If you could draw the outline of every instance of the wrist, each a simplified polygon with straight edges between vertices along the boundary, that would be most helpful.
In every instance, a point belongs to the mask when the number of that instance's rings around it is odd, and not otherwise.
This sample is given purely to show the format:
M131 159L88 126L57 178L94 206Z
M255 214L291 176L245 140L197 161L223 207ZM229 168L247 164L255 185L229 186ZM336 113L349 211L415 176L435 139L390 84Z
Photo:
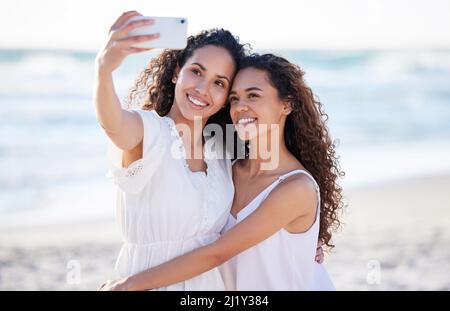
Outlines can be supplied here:
M101 59L97 58L95 61L95 72L98 77L107 77L112 76L112 74L113 70L106 67L103 63Z
M125 278L124 277L123 286L125 291L137 291L142 290L138 287L138 283L136 279L136 276L132 275L134 276L129 276Z
M98 78L108 78L112 77L112 70L110 70L101 66L96 65L95 68L95 73Z

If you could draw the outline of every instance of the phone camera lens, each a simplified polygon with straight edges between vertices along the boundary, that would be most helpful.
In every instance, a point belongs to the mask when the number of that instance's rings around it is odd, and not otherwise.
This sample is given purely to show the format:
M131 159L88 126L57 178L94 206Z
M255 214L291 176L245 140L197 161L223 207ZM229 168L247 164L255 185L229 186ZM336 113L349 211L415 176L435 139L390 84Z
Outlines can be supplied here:
M180 22L182 23L180 24L182 24L186 23L185 22L184 18L183 20L182 18Z

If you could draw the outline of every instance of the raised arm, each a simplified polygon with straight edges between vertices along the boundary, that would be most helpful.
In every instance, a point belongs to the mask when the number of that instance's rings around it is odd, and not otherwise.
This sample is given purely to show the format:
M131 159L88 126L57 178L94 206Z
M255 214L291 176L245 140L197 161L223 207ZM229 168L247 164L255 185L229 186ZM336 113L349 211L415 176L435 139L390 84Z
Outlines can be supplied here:
M129 31L137 27L152 24L154 21L139 21L133 22L125 26L126 22L132 17L142 15L135 11L130 11L122 14L111 27L109 32L108 39L104 47L98 52L95 62L95 72L94 103L96 111L96 116L99 123L116 146L125 151L133 149L141 143L143 138L143 125L141 120L137 113L123 109L122 108L114 87L112 74L114 70L118 68L126 56L131 54L150 50L146 48L135 48L130 46L136 43L153 39L158 35L127 37Z
M165 263L140 273L118 281L107 281L101 285L100 290L143 290L157 288L177 283L189 279L220 265L249 248L263 241L298 218L315 212L317 201L314 187L310 181L300 176L285 182L277 187L267 198L256 211L223 235L216 241Z

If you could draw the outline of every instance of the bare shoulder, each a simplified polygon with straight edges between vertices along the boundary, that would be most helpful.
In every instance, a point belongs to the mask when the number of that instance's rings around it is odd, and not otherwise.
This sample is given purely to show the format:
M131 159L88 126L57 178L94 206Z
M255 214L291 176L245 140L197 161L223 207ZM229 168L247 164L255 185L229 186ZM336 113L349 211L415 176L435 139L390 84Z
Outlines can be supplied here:
M289 177L282 181L270 194L266 200L270 200L270 205L278 209L278 208L289 209L298 214L298 216L310 213L311 212L315 213L315 209L317 204L317 196L315 183L309 177L304 174L296 174Z

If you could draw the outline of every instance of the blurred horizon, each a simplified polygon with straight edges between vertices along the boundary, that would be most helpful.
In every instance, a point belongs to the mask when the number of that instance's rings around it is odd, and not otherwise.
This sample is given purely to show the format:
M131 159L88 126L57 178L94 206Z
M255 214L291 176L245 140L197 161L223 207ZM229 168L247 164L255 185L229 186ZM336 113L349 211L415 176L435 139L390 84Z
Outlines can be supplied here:
M96 122L92 99L95 52L82 52L70 50L0 49L0 71L4 74L0 82L0 168L4 173L0 178L0 200L4 203L0 208L0 227L25 225L102 217L110 213L113 203L112 184L107 179L106 147L107 139ZM271 50L301 66L306 73L305 78L324 106L332 136L340 142L337 151L342 157L341 165L348 175L341 182L346 188L428 175L450 173L450 128L450 84L450 50L353 50L336 52L328 50L291 50ZM129 56L113 74L117 95L122 100L140 72L157 51ZM87 186L98 191L87 195L79 196ZM102 207L91 210L93 204Z

